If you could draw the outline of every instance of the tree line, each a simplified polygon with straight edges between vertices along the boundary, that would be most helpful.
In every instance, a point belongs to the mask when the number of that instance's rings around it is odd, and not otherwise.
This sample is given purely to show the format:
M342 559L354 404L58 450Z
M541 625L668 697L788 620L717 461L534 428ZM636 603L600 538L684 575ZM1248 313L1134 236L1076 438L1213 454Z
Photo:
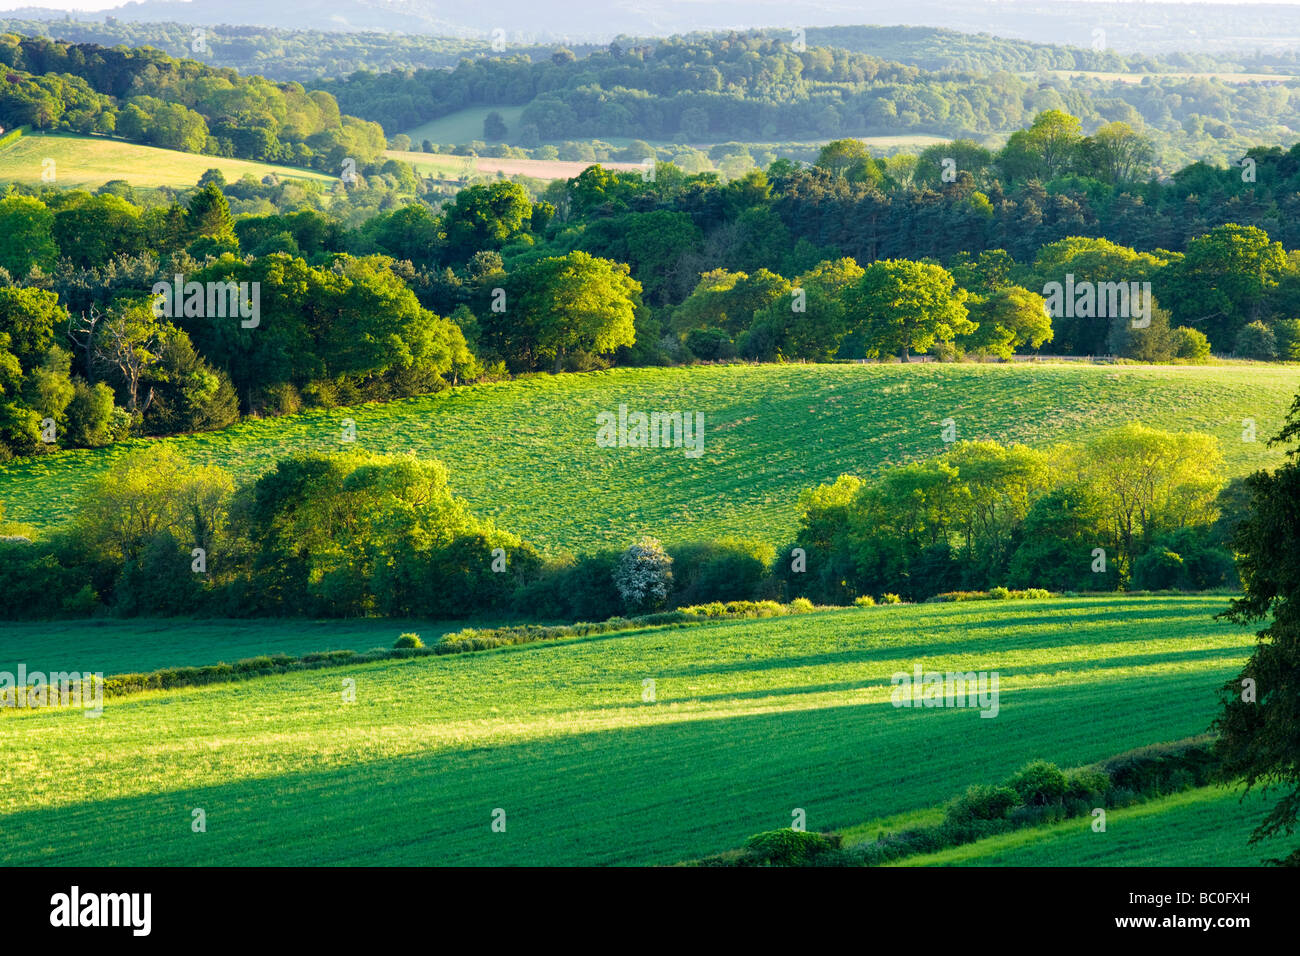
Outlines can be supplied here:
M0 126L116 136L135 142L188 152L280 163L341 173L346 158L358 165L374 163L387 145L378 125L343 114L330 94L294 82L277 84L257 75L245 77L232 69L217 69L190 59L178 60L152 49L109 48L0 33L0 65L5 81L0 87Z
M461 59L495 56L490 38L447 37L422 34L296 30L244 25L216 25L118 20L91 21L0 18L0 31L105 46L153 47L177 58L189 58L283 81L311 82L323 77L342 77L360 70L378 73L455 67ZM928 70L988 73L1058 70L1153 73L1180 71L1266 72L1271 68L1296 66L1295 51L1262 52L1254 56L1181 52L1155 56L1033 42L1009 37L964 33L944 28L897 26L841 26L808 28L805 40L811 45L864 53ZM555 46L520 44L512 37L507 49L540 60L550 58ZM568 47L579 56L609 44L572 44ZM621 36L611 41L624 49L637 44L636 38ZM195 29L202 30L203 50L195 50ZM776 38L790 39L789 31L761 31Z
M1236 84L1213 78L1154 72L1137 85L1099 74L1022 76L1006 70L991 72L932 71L835 46L795 46L788 33L752 32L669 38L625 46L617 42L580 58L563 47L544 60L508 50L497 56L462 60L455 68L378 73L364 70L323 84L346 112L379 122L391 136L466 107L525 106L523 116L509 134L511 144L529 147L559 139L628 137L683 142L823 140L843 136L915 134L979 138L1024 127L1036 114L1055 108L1078 116L1090 130L1115 122L1125 122L1153 141L1165 169L1196 156L1224 157L1275 131L1295 111L1300 86L1289 79Z
M902 162L873 158L859 141L832 141L810 167L782 160L727 182L662 163L637 173L596 167L533 192L508 180L477 184L441 200L395 159L387 161L326 205L317 191L248 179L232 184L211 170L196 190L174 201L140 200L120 183L95 192L9 189L0 209L0 456L104 444L131 434L162 434L222 427L238 417L399 397L514 373L721 360L820 361L911 356L1005 358L1039 352L1160 362L1208 360L1212 352L1266 360L1300 358L1300 258L1256 222L1294 236L1295 225L1278 218L1300 195L1300 151L1256 150L1253 184L1239 170L1191 166L1164 184L1107 183L1079 172L1110 147L1062 114L1045 114L1000 152L984 156L957 142ZM255 327L198 315L156 315L151 290L178 275L191 282L258 286L263 314ZM1096 235L1129 218L1147 233L1179 239L1169 247L1126 245Z
M940 593L988 589L997 586L1074 591L1127 589L1192 590L1238 587L1230 541L1250 496L1240 478L1224 484L1219 475L1223 462L1214 437L1196 433L1173 433L1131 424L1099 433L1082 443L1057 445L1044 450L992 442L956 442L941 456L885 469L865 478L850 475L802 493L796 556L789 547L777 566L792 591L824 603L846 604L861 595L897 594L908 600L924 600Z
M798 535L779 551L763 541L736 537L664 546L649 538L583 555L544 555L522 539L477 516L449 489L447 468L436 461L361 452L296 454L238 486L221 467L191 465L165 444L129 452L88 490L70 524L32 541L30 530L10 524L0 545L0 589L6 617L49 617L90 613L309 616L387 615L452 618L504 611L524 612L535 618L595 620L717 601L805 598L837 606L869 600L925 600L937 595L1004 587L1107 592L1121 588L1200 590L1238 585L1231 542L1245 514L1251 486L1239 479L1224 485L1216 473L1223 463L1212 436L1163 432L1133 424L1098 434L1080 446L1058 446L1042 451L990 442L958 442L939 457L887 468L865 479L847 475L800 495Z

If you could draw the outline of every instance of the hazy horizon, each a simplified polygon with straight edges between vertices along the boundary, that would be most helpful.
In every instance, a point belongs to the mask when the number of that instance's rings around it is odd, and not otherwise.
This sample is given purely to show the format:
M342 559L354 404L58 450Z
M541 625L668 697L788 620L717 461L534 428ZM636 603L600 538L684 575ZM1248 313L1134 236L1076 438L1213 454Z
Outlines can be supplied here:
M0 11L10 11L24 9L56 10L70 12L99 12L120 7L141 4L141 0L57 0L35 3L24 0L0 0ZM1201 5L1212 6L1225 5L1260 6L1300 6L1300 0L1269 0L1265 3L1258 0L1049 0L1058 3L1090 3L1141 6L1154 4L1177 5ZM737 7L752 11L755 5L749 0L712 0L708 5L714 7L731 3ZM971 0L972 3L983 3L990 6L1004 6L1018 0ZM153 3L193 4L194 0L149 0ZM403 5L410 0L392 0L395 4ZM788 7L800 6L797 2L793 4L781 4ZM688 0L680 6L690 6L692 2ZM493 5L489 2L480 5L485 8Z

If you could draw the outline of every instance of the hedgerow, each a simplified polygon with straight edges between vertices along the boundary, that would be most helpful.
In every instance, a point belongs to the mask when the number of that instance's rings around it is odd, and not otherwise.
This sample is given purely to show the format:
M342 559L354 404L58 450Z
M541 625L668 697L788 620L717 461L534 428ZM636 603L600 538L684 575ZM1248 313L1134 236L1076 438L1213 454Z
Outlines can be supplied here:
M773 601L739 601L704 605L629 618L614 617L601 622L580 622L570 625L524 625L485 629L466 628L445 636L433 646L401 639L418 635L401 635L393 648L376 648L363 652L348 650L309 653L298 657L282 654L264 655L240 660L233 664L222 663L200 666L168 668L151 672L115 675L104 680L104 697L117 697L149 690L163 690L230 682L297 671L368 663L395 659L475 652L513 645L659 627L686 627L716 620L772 617L807 612L803 606L783 605Z
M703 866L876 866L909 856L933 853L1003 833L1085 816L1095 810L1123 807L1209 784L1215 765L1212 737L1199 737L1140 748L1096 764L1064 771L1047 761L1032 761L999 786L974 785L945 805L942 823L885 834L870 842L842 848L837 834L799 834L791 838L789 830L764 832L751 837L742 850L713 855L697 862Z

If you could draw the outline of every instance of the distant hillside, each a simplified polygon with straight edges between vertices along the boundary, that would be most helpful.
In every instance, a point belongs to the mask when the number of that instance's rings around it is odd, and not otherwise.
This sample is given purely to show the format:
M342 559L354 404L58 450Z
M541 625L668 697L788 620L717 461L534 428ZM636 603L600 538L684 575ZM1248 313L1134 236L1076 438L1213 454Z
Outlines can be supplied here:
M996 144L1044 110L1058 109L1079 117L1087 133L1109 122L1124 122L1152 141L1162 166L1172 167L1196 160L1235 161L1255 142L1291 143L1300 136L1300 80L1283 75L1267 89L1169 71L1132 84L1124 59L1027 50L1024 57L1008 57L1010 69L988 72L931 71L871 53L811 45L772 30L722 34L690 34L638 45L612 44L581 58L563 47L541 62L509 52L497 58L462 61L456 68L360 74L320 83L346 113L379 123L390 136L471 107L523 107L519 117L500 137L507 144L526 148L569 140L642 139L653 143L824 142L843 137L923 135ZM1086 75L1020 69L1030 64L1072 63L1079 66L1097 71ZM972 55L994 64L1004 54L996 47L979 54L977 37ZM843 35L872 49L877 47L851 31ZM933 50L939 39L920 41Z
M330 0L306 0L281 6L254 0L148 0L93 14L78 14L82 19L252 25L291 29L420 33L485 40L499 29L515 44L557 40L607 42L620 34L649 36L705 30L775 27L807 29L845 24L914 25L1092 48L1102 30L1104 46L1125 52L1297 50L1300 46L1300 8L1292 5L1257 4L1151 3L1140 5L1062 0L1008 0L993 4L978 0L919 0L903 5L885 0L751 0L744 4L714 0L686 3L671 0L642 0L635 4L612 5L602 0L570 0L562 4L540 5L530 0ZM18 18L63 19L67 14L30 6L11 13Z
M1261 48L1232 55L1196 45L1156 56L1124 51L1121 46L1111 43L1109 35L1064 37L1050 43L1028 41L1009 35L961 32L953 29L905 26L833 26L806 30L806 42L811 46L825 46L865 53L935 71L952 70L987 73L1001 71L1081 70L1111 72L1154 73L1195 70L1206 71L1285 70L1300 63L1300 49L1266 52Z
M370 31L350 32L204 24L196 27L195 23L18 18L0 18L0 31L108 46L153 47L173 57L195 59L211 66L235 68L245 75L258 74L275 80L311 83L323 77L342 77L359 70L376 72L453 67L461 58L496 55L488 38L464 38ZM549 57L555 45L522 46L512 39L510 49L538 59ZM595 47L580 44L570 47L581 56ZM195 43L197 29L202 29L202 45Z
M233 67L242 73L307 83L325 77L342 77L359 70L378 72L454 67L462 58L523 55L534 61L548 59L559 41L533 42L523 34L507 31L495 48L489 35L458 37L388 32L296 29L126 20L21 19L0 17L0 31L108 46L152 46L174 57L194 58L216 67ZM807 29L806 43L860 52L929 70L956 70L987 73L1000 71L1079 70L1136 73L1200 70L1208 72L1300 69L1300 50L1270 54L1173 53L1157 57L1121 53L1117 48L1040 43L983 33L964 33L944 28L900 26L833 26ZM577 43L571 38L567 45L580 59L607 43ZM618 36L612 41L625 48L654 42L653 38ZM196 50L195 29L202 29L202 50ZM789 39L789 30L773 29L774 37Z

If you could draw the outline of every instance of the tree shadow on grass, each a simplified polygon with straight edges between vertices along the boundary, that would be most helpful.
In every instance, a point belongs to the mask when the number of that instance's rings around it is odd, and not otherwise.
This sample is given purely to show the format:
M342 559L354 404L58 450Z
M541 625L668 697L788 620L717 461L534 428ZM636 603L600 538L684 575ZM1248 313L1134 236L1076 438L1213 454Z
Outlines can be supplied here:
M755 831L789 826L794 808L805 809L811 830L837 827L941 803L974 782L997 782L1031 759L1046 758L1065 766L1095 761L1140 745L1202 733L1213 713L1213 683L1204 673L1112 682L1003 692L999 717L989 720L968 709L902 709L882 702L742 715L676 715L666 706L659 722L609 730L559 734L540 740L431 752L68 806L16 812L0 818L0 860L7 865L519 865L668 863L734 847ZM205 810L207 832L192 832L192 810ZM506 833L492 831L492 813L505 810Z

